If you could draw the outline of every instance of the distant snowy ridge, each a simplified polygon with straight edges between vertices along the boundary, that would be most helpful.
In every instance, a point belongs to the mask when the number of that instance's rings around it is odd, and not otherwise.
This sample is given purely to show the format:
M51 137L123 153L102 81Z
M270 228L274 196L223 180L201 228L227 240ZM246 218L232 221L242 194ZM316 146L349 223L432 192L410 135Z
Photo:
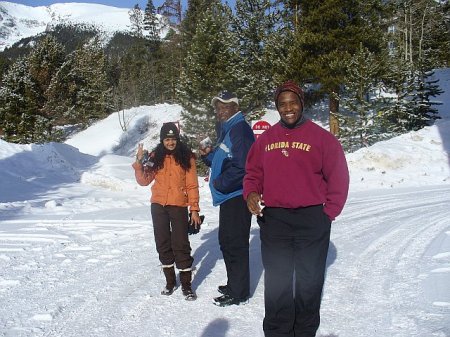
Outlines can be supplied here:
M106 36L111 36L117 31L125 32L130 31L129 9L89 3L61 3L48 6L41 6L33 7L4 1L0 1L0 51L1 51L24 38L34 36L44 32L54 26L60 24L86 24L91 25L104 32ZM165 35L164 29L160 34Z

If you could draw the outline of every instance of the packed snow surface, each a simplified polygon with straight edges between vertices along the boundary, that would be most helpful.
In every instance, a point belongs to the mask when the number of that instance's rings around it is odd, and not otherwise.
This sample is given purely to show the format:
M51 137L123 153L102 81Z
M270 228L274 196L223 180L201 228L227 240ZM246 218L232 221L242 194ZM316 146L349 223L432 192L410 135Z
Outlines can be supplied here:
M263 336L264 289L258 225L253 221L250 240L251 296L248 304L222 308L212 305L212 298L219 295L216 288L226 281L226 274L218 244L218 208L212 206L210 193L204 177L199 177L202 213L207 217L200 233L190 237L196 271L193 284L199 298L193 302L185 301L179 289L171 296L159 295L165 281L156 252L149 206L150 189L136 184L131 166L137 144L143 142L146 148L152 148L158 141L158 133L163 122L180 120L181 106L163 104L125 110L126 130L121 129L117 112L63 143L17 145L0 141L0 335L10 337L72 337L167 336L188 337ZM445 103L439 107L442 118L434 125L419 131L406 134L347 155L351 176L350 195L344 211L333 224L322 305L322 320L318 336L341 337L449 337L450 333L450 165L449 71L438 72L445 92L440 98ZM276 111L269 111L264 118L273 124L277 119Z

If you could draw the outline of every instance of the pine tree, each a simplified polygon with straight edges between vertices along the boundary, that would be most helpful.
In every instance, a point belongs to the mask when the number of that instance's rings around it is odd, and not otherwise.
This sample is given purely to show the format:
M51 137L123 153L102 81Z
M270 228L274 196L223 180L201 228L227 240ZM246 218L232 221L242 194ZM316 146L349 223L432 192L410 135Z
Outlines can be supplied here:
M276 16L272 11L272 6L269 0L237 0L235 14L232 21L232 28L234 33L239 39L236 46L239 57L239 63L234 67L234 71L237 72L237 91L238 95L241 99L241 106L246 114L248 119L257 119L263 114L268 101L269 101L268 94L274 86L273 79L270 72L271 61L266 57L265 48L270 40L270 35L274 29Z
M5 140L10 142L25 143L30 143L35 141L32 131L35 125L38 107L36 103L37 101L37 91L30 74L28 65L28 61L24 58L20 58L12 64L8 71L4 75L0 89L0 127L3 131Z
M157 43L160 41L160 23L156 15L155 7L152 0L148 0L144 13L143 22L143 29L148 32L146 36L149 41Z
M446 7L450 9L448 1L429 1L424 9L428 11L428 15L422 15L423 29L424 34L423 43L423 58L429 61L433 68L441 68L450 66L450 20L449 13L445 13Z
M439 4L434 1L426 0L415 1L407 0L395 0L394 5L394 14L392 24L393 28L392 40L394 48L391 49L391 73L387 83L389 88L396 94L396 98L391 100L392 106L386 109L385 114L396 124L395 129L399 132L404 132L412 130L417 130L431 124L437 117L437 110L432 106L438 104L430 99L440 93L440 89L436 82L430 79L433 73L432 69L440 64L441 54L440 48L436 46L435 37L438 35L444 38L444 45L448 44L448 32L444 32L441 28L444 20Z
M445 4L434 0L392 0L393 10L392 24L395 29L396 40L395 40L397 48L401 50L401 56L407 61L413 64L417 63L419 59L425 60L434 67L447 66L449 61L450 40L449 25L448 17L445 16Z
M165 81L163 75L159 77L161 56L159 51L153 51L147 44L145 40L136 41L128 51L120 61L120 77L116 91L122 99L123 107L128 108L145 104L152 104L159 102L160 92L160 83Z
M65 122L74 123L79 123L86 127L91 122L100 118L104 118L110 111L111 105L110 89L107 81L106 68L106 59L97 39L90 43L81 47L67 56L66 60L52 80L48 90L48 95L49 99L45 107L46 110L50 110L57 111L58 115L63 116Z
M199 22L202 18L206 10L212 6L214 6L215 1L205 0L188 0L188 6L183 19L179 27L180 33L180 42L179 40L181 55L181 64L180 73L186 65L187 61L187 54L191 47L192 40L196 33L197 26Z
M139 4L137 4L128 12L131 25L130 27L131 31L134 36L141 37L143 36L144 24L144 16L140 7Z
M189 46L192 39L196 32L197 27L198 23L206 10L212 5L214 5L214 1L206 0L188 0L188 7L184 18L181 24L181 29L183 40L183 46Z
M235 66L238 62L238 56L235 52L238 39L230 30L231 9L227 5L223 5L217 0L213 0L210 7L206 10L198 23L196 31L187 54L186 61L177 91L178 98L183 108L182 115L184 132L197 141L207 136L214 138L215 122L215 114L210 104L211 98L221 90L227 89L234 92L237 88Z
M64 60L64 47L53 38L49 36L45 36L31 51L29 55L24 59L20 59L16 65L10 69L12 71L5 76L3 102L3 112L5 119L5 124L4 129L6 136L10 141L23 142L42 142L48 140L56 139L53 133L55 124L54 121L56 117L54 111L48 111L43 108L47 100L47 90L52 78Z
M438 110L433 106L441 104L431 99L443 93L438 84L438 80L432 78L434 71L432 70L427 70L423 67L421 67L419 62L419 68L415 73L415 93L413 98L414 106L412 114L410 129L414 130L418 130L426 126L432 125L435 120L440 118L438 115Z
M382 67L377 57L361 44L358 52L351 58L346 66L346 74L343 89L339 100L340 104L340 112L336 115L340 124L340 130L339 137L343 146L346 151L352 152L362 147L371 145L378 141L387 137L381 122L378 117L378 111L382 109L383 105L383 99L379 96L381 85L381 77Z
M289 59L290 49L294 42L295 24L295 19L297 16L297 9L299 5L292 3L286 3L282 6L279 4L287 1L277 0L273 4L274 11L270 14L276 24L266 38L264 46L264 57L269 75L275 87L288 79L294 79L289 75L290 71L290 67L287 61ZM293 2L292 0L287 2Z
M0 54L0 85L1 83L1 79L6 72L11 62L9 59L2 54Z
M379 53L382 48L382 40L381 21L383 8L380 1L374 0L364 2L353 0L307 0L292 4L296 8L300 7L300 12L292 11L299 19L293 19L294 25L294 41L290 48L287 62L288 66L286 77L295 79L301 83L320 83L323 92L329 95L330 103L330 131L336 134L338 133L338 125L332 114L338 111L338 102L335 98L338 94L345 77L345 64L359 48L360 42L373 53Z
M176 102L176 87L180 79L183 60L185 55L182 49L181 36L180 34L171 29L166 36L165 40L160 49L160 58L156 66L155 78L156 78L160 86L159 95L159 102L167 101L172 102Z
M57 117L54 111L44 109L44 106L48 99L47 95L47 91L50 84L57 71L63 63L65 58L65 50L62 44L58 43L55 38L46 35L31 52L27 58L31 77L36 87L38 97L36 103L39 107L36 113L44 118L48 119L50 128L47 132L51 133L52 131L53 120Z
M385 98L387 105L379 112L379 116L385 130L393 136L399 135L404 133L410 131L411 119L413 110L414 82L412 72L412 66L409 62L405 62L402 58L397 56L395 51L391 53L390 60L388 64L388 71L384 76L383 81L385 85L387 93L392 95Z

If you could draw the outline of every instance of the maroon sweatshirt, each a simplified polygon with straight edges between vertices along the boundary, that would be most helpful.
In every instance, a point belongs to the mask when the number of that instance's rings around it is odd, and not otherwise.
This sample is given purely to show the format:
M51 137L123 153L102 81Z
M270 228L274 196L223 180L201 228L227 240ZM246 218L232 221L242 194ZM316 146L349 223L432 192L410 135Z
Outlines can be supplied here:
M347 198L349 185L349 174L344 152L336 137L310 120L306 120L303 124L293 129L286 128L279 122L263 133L252 146L247 157L246 166L246 174L244 178L244 198L246 199L249 193L254 192L261 194L266 207L296 208L324 204L324 211L332 221L341 213Z

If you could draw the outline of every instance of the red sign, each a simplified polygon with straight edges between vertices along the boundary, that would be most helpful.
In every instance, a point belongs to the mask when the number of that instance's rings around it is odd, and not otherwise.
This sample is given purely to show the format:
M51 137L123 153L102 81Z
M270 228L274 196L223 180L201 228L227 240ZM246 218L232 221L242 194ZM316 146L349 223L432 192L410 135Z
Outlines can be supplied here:
M254 133L256 139L258 138L260 134L261 134L272 126L266 121L257 121L252 127L252 129Z

